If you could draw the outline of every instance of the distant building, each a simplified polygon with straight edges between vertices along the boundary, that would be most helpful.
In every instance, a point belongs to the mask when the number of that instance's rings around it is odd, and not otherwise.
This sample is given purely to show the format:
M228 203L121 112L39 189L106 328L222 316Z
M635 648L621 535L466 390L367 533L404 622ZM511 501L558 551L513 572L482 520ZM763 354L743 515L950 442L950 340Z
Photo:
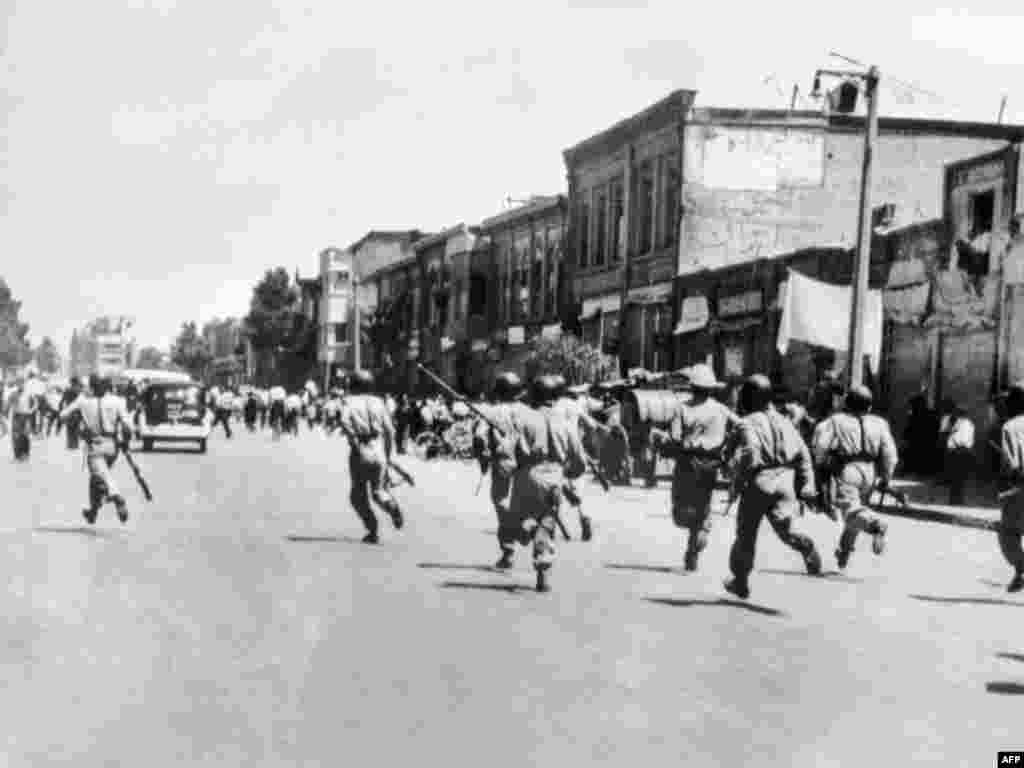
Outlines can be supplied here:
M102 376L116 376L123 370L132 366L137 354L135 339L131 332L134 323L132 319L122 316L108 316L99 318L73 332L68 357L69 361L68 374L72 376L88 376L94 374Z
M205 377L211 382L223 386L237 387L246 380L247 369L246 360L246 347L243 336L243 323L234 317L221 320L215 319L203 325L202 334L211 355L211 361Z

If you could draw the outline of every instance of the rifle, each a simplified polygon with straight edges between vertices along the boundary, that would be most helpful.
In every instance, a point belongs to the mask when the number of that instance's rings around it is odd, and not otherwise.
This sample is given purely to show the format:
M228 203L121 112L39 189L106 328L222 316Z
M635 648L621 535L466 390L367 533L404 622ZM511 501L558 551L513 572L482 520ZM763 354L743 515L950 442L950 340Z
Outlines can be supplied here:
M124 440L121 447L126 462L130 468L146 500L152 502L153 498L151 491L136 462L129 447L128 440Z
M406 469L389 458L386 463L385 468L385 473L390 470L399 476L399 478L412 487L416 487L415 479ZM339 432L349 439L350 447L355 447L357 441L354 437L344 426L340 419L336 423Z

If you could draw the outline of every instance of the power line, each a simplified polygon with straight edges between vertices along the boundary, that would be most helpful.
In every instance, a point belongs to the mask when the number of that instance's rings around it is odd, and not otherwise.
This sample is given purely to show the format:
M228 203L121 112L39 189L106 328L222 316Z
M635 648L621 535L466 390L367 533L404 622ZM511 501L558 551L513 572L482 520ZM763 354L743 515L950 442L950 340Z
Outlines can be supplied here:
M950 103L948 99L933 91L924 88L914 83L908 82L892 76L886 75L886 79L902 85L906 89L936 98L947 103ZM842 60L852 65L866 68L870 65L834 51L830 51L828 56Z

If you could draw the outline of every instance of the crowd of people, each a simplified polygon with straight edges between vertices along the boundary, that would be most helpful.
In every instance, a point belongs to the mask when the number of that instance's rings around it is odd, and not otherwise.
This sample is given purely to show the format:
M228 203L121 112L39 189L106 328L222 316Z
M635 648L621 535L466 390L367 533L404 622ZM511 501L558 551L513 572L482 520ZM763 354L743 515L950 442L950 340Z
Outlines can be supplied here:
M350 502L367 531L363 542L377 544L380 532L371 501L381 507L400 530L404 517L390 490L395 458L426 433L444 441L458 425L468 437L468 452L490 478L490 501L497 519L498 570L512 567L516 545L531 546L538 591L547 591L564 507L576 511L584 541L594 533L577 484L589 469L605 484L628 474L629 445L612 400L595 400L585 387L568 387L562 375L539 375L526 386L514 372L497 375L488 398L470 401L449 390L450 398L376 395L373 374L356 370L345 384L322 394L311 380L298 392L281 387L237 389L213 387L205 391L209 420L231 438L233 421L240 419L251 432L269 428L276 437L299 434L300 424L349 441ZM677 408L668 428L651 430L651 439L659 456L672 462L671 519L685 534L683 568L697 571L711 528L712 494L724 481L737 521L729 562L732 577L724 588L742 599L750 595L759 526L765 518L776 535L802 559L809 575L822 574L822 560L816 543L800 526L804 510L811 509L842 522L834 556L841 570L848 565L860 533L868 536L876 556L886 551L887 524L875 513L873 499L888 493L901 457L887 420L872 412L873 392L861 384L844 391L837 377L825 377L804 406L761 375L751 376L729 397L709 366L700 364L683 371ZM32 373L0 391L0 413L8 419L15 459L28 459L30 439L66 431L69 449L84 441L89 480L89 505L82 513L91 525L104 503L112 502L122 523L128 519L127 506L108 470L122 450L128 450L144 388L131 387L116 391L106 379L73 380L67 388L50 386ZM1007 588L1015 592L1024 588L1024 493L1024 381L1012 387L999 402L1006 419L992 445L1000 454L1003 512L998 545L1015 572ZM961 408L946 402L938 430L953 496L962 502L963 478L972 471L974 427Z

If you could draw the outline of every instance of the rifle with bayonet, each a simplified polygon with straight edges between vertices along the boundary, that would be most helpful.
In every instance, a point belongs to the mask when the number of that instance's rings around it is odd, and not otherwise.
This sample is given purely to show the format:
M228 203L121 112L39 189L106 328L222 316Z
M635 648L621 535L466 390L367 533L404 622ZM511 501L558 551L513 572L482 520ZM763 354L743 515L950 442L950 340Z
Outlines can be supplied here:
M407 470L388 456L385 466L385 476L388 471L393 471L402 480L411 487L416 487L415 479ZM349 441L351 449L355 449L358 441L355 437L345 426L340 417L336 422L336 426L341 434L343 434Z
M451 387L442 379L420 363L416 365L449 396L466 404L470 411L481 419L502 439L507 437L505 431L484 414L474 403L465 396L460 394ZM584 461L606 492L610 491L610 485L598 466L588 455Z

